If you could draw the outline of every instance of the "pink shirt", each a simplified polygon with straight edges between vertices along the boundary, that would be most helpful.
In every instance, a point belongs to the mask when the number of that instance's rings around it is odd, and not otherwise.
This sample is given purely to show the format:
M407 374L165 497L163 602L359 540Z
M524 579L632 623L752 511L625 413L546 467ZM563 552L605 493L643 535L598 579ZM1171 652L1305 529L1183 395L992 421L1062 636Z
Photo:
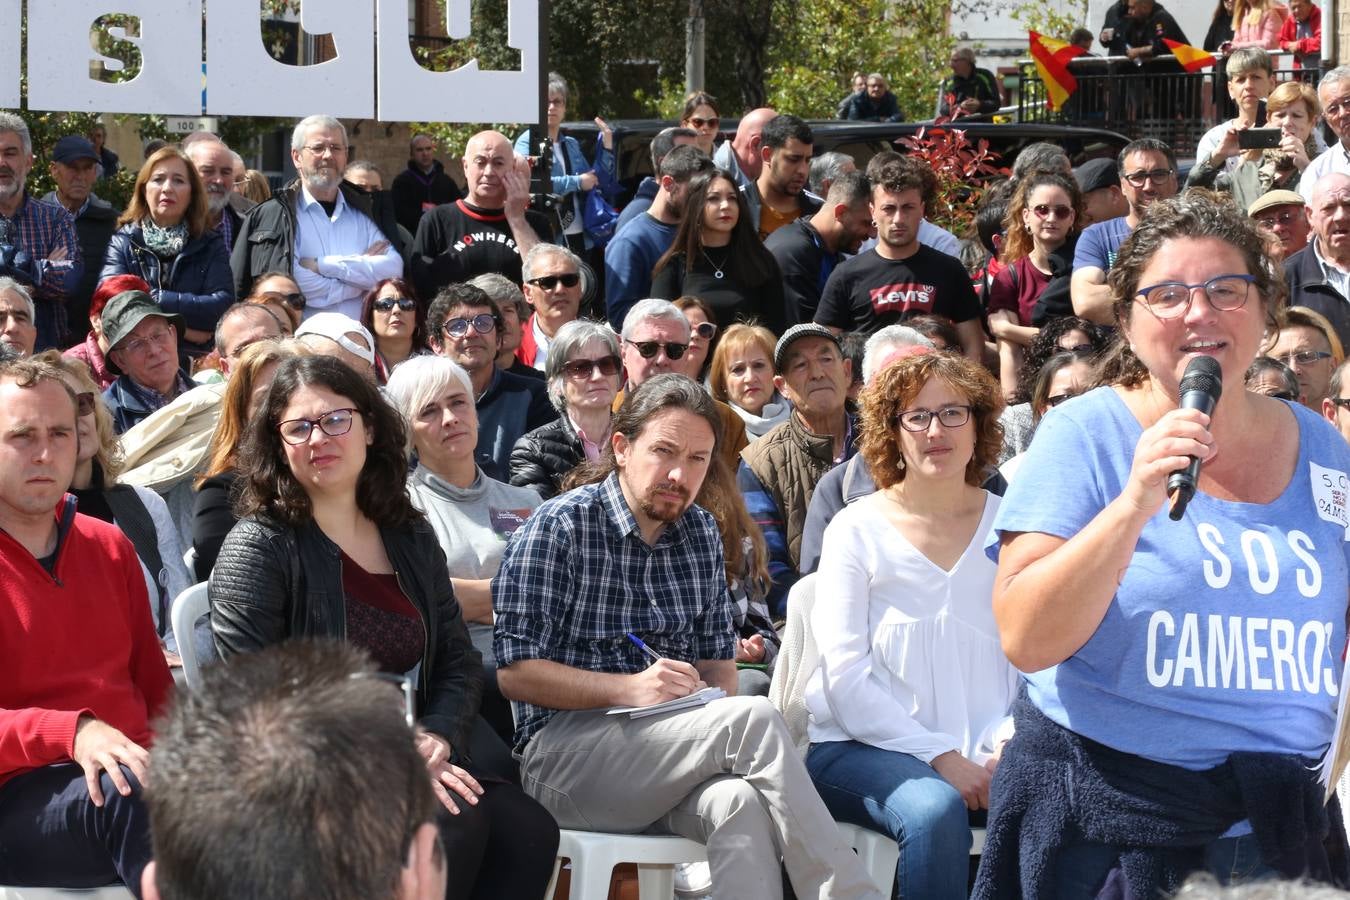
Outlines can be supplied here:
M1279 50L1278 36L1287 12L1286 7L1272 6L1263 13L1258 23L1250 25L1248 17L1244 17L1242 24L1236 29L1230 46L1234 49L1246 47L1261 47L1267 50Z

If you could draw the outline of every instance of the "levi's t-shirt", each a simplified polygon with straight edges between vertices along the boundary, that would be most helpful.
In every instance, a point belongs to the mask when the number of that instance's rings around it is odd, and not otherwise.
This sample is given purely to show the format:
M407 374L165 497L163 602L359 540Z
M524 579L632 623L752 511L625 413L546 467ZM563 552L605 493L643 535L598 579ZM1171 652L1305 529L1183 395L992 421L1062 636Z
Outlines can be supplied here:
M968 273L959 260L921 244L915 254L900 260L886 259L874 250L859 254L836 267L827 281L813 321L819 324L870 334L890 325L918 315L939 315L958 323L981 317L981 308Z
M1166 503L1144 528L1130 563L1105 616L1087 643L1063 663L1026 676L1031 701L1052 720L1080 735L1119 750L1197 771L1221 764L1234 750L1320 756L1332 740L1344 646L1348 582L1350 446L1328 423L1300 405L1290 403L1299 436L1298 457L1291 480L1279 497L1268 505L1225 501L1197 491L1180 521L1170 521ZM1002 534L1034 531L1070 539L1123 491L1142 428L1114 389L1104 386L1051 410L1039 425L1023 465L1001 504L987 551L996 560Z

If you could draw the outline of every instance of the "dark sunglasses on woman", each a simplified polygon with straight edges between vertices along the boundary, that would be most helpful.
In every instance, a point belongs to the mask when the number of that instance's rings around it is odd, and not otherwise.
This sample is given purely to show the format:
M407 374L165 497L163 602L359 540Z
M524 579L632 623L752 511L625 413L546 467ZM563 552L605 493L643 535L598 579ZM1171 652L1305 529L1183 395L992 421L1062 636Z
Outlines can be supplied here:
M373 303L373 309L382 312L390 312L396 304L401 311L408 312L416 310L416 301L411 298L402 296L393 296L391 297L383 297L376 299Z
M569 361L563 364L562 371L565 376L571 378L590 378L594 371L599 371L603 377L613 377L618 373L621 365L620 360L614 356L606 356L595 359L581 359Z

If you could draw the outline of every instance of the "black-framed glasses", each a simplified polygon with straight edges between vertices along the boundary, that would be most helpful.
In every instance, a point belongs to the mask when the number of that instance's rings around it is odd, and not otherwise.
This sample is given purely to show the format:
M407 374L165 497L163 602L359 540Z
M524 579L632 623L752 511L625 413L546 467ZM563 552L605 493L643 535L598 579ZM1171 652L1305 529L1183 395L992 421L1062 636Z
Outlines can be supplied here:
M1136 172L1123 174L1122 177L1134 187L1141 188L1151 181L1154 186L1161 186L1176 174L1172 168Z
M963 426L970 420L972 405L947 405L935 411L921 408L904 411L897 416L897 423L905 430L918 433L927 431L935 418L943 428L955 428Z
M297 292L291 293L285 293L272 291L262 292L261 296L270 299L278 300L287 306L297 310L303 310L306 306L306 299L302 294Z
M545 291L552 291L559 284L566 288L576 287L580 282L580 274L576 272L553 275L549 275L528 279L527 283L536 286Z
M625 339L625 343L634 347L643 359L653 359L663 348L668 360L679 360L688 349L688 344L673 342L643 341L639 342Z
M89 415L95 413L95 394L92 392L80 392L75 395L77 414L81 416Z
M1140 288L1135 296L1142 299L1149 310L1159 319L1174 318L1185 314L1197 289L1203 291L1209 304L1215 309L1221 311L1234 311L1245 305L1252 285L1256 281L1255 276L1243 273L1219 275L1203 283L1189 284L1178 282L1165 282Z
M1271 357L1291 368L1294 364L1305 365L1311 365L1322 360L1333 359L1331 352L1307 349Z
M1350 409L1350 398L1328 398L1335 406L1344 409Z
M710 341L717 335L718 327L715 323L707 322L700 323L691 325L691 335L699 338L704 341Z
M498 328L498 321L492 314L484 313L469 317L456 317L445 322L442 328L445 334L453 338L462 338L468 335L470 328L481 334L489 334Z
M619 371L621 363L618 357L611 355L594 359L580 359L568 361L561 366L563 376L570 378L590 378L597 369L603 377L614 377Z
M1071 206L1063 205L1039 204L1032 207L1032 212L1039 218L1044 220L1050 218L1068 220L1074 218L1074 211Z
M316 427L329 437L338 437L346 434L351 430L354 417L360 411L353 408L342 408L329 411L314 419L299 418L286 420L278 423L277 427L282 440L291 445L300 445L309 441Z
M416 301L409 297L401 296L388 296L376 299L372 305L374 310L382 312L390 312L396 305L400 311L411 312L416 309Z

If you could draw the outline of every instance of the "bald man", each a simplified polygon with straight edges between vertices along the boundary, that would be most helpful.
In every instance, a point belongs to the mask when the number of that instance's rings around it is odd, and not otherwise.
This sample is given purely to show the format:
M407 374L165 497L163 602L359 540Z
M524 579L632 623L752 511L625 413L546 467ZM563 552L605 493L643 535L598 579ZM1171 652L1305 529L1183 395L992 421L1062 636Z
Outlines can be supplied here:
M763 127L778 114L773 108L762 107L752 110L740 119L735 135L731 141L723 143L714 153L714 161L719 167L731 172L738 186L742 191L751 209L752 222L759 222L761 199L756 183L761 173L764 161L761 151Z
M436 207L420 219L411 256L412 277L421 296L429 299L450 283L461 283L480 274L497 273L520 285L522 257L538 242L553 240L549 223L544 215L529 209L529 165L527 159L514 153L510 141L498 131L484 131L473 136L466 144L463 163L468 192L465 198Z
M1323 176L1314 183L1306 210L1313 236L1308 245L1285 260L1284 266L1289 292L1289 304L1306 307L1320 313L1329 320L1344 346L1350 345L1350 278L1350 176L1338 172Z

